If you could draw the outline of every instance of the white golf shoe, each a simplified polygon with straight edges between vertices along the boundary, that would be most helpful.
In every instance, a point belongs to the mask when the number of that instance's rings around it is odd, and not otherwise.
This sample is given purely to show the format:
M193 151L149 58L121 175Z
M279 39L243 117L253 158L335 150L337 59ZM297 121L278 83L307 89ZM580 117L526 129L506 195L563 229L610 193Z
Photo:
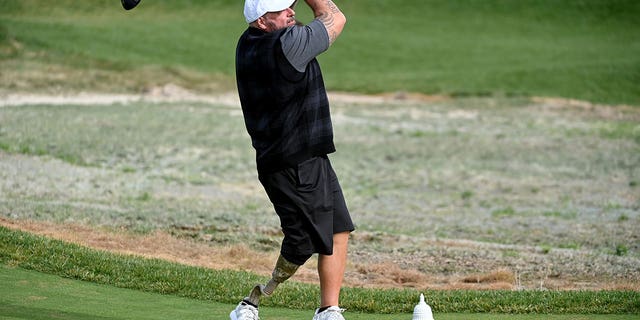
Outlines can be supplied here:
M230 314L230 320L259 320L258 312L257 308L245 302L246 301L241 301L238 305Z
M342 315L342 313L346 310L335 306L333 306L319 313L317 311L319 310L316 310L316 314L314 315L313 320L345 320L345 319Z

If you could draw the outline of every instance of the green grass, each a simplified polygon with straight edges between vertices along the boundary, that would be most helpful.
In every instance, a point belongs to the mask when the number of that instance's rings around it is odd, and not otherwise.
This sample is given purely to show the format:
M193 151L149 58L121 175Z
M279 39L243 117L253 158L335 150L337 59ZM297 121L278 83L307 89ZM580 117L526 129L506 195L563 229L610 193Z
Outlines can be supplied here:
M78 281L16 268L0 266L0 278L3 285L0 289L0 319L30 319L34 320L55 319L94 319L99 320L118 319L223 319L228 316L229 305L211 302L143 292Z
M606 103L640 105L640 42L636 41L640 30L640 3L632 0L601 1L597 0L569 1L537 0L443 1L407 0L390 2L382 0L356 0L339 4L350 20L345 32L329 52L321 57L328 87L333 90L368 92L408 91L459 96L518 95L567 97ZM78 69L124 71L144 65L159 67L159 74L167 73L195 88L202 79L193 75L205 73L206 80L226 82L226 88L233 88L235 42L244 28L241 3L234 1L150 1L127 13L115 1L98 1L82 4L69 0L52 2L41 0L1 0L0 5L0 44L7 48L11 40L21 44L21 49L4 49L0 58L65 64ZM310 18L309 10L301 4L297 10L304 22ZM93 74L85 79L96 86L103 86ZM139 83L130 85L129 90L139 90ZM140 81L153 81L153 75ZM144 71L137 75L144 78Z
M0 281L3 285L0 289L0 319L5 320L25 319L34 320L56 319L73 320L105 320L128 319L142 320L149 319L159 320L164 319L225 319L235 305L137 291L96 284L0 265ZM436 313L435 318L443 320L470 320L503 319L517 320L540 319L541 315L469 314L450 314ZM295 310L284 308L262 307L259 314L265 319L293 320L309 318L312 310ZM635 315L555 315L545 314L544 319L561 320L597 320L601 319L616 320L634 319ZM367 314L347 311L347 318L353 320L395 320L399 318L410 319L411 313L381 314Z
M84 247L0 227L0 263L13 268L21 268L69 278L142 291L231 304L242 298L246 290L258 281L266 280L249 273L225 270L219 271L181 265L164 261L117 254L93 250ZM640 293L629 291L569 291L565 292L549 291L429 291L424 295L436 313L452 313L579 314L630 314L640 312ZM376 290L353 288L344 288L342 296L345 307L356 312L391 314L411 313L418 292L414 290ZM292 309L313 310L318 290L317 286L292 282L283 284L283 288L263 304L268 307L284 307ZM15 291L4 285L0 290L9 291L11 295L0 295L0 308L12 313L29 313L28 308L15 305L17 299L11 297L21 294L19 289ZM25 286L25 282L15 278L7 267L0 267L0 277L11 286ZM123 294L117 298L121 305L128 295L141 295L130 291L117 291ZM68 291L47 286L38 286L44 291L50 290L64 294ZM106 308L87 303L83 308L95 308L104 312ZM32 292L26 302L38 300L39 294ZM91 286L90 292L114 289ZM22 273L21 276L44 277L33 273ZM51 308L40 306L41 311ZM201 304L195 310L202 310ZM86 310L76 312L87 314Z
M344 118L335 123L338 151L334 159L359 229L420 237L431 236L539 247L550 258L560 247L594 262L578 266L598 268L606 260L610 268L632 268L639 254L633 235L638 234L638 201L640 130L634 112L622 108L603 118L584 109L572 113L532 104L519 96L557 96L606 103L640 105L640 22L640 2L629 0L536 0L506 1L357 0L338 3L350 19L347 28L332 50L320 57L329 89L367 93L407 91L456 96L456 101L412 106L385 105L371 106L332 105ZM255 188L253 154L236 108L184 103L164 104L134 103L130 105L88 106L25 106L0 109L0 215L4 217L78 223L141 231L194 227L210 232L215 243L255 242L237 235L254 234L257 226L278 225L266 199ZM246 26L237 0L149 0L127 13L113 0L76 1L0 0L0 94L24 91L40 93L66 91L138 92L171 82L204 93L233 90L235 41ZM102 284L170 295L168 305L176 303L175 295L201 300L178 300L197 315L208 311L201 301L214 301L211 316L225 317L229 309L259 277L243 272L209 270L105 253L0 228L0 261L4 264ZM531 319L543 313L636 313L630 316L544 316L550 319L638 318L638 292L474 291L428 292L439 319ZM0 318L36 318L48 313L72 319L130 317L126 312L115 315L99 308L83 309L72 296L51 297L30 306L19 297L7 302L13 290L0 285ZM417 291L349 289L343 291L351 311L410 314ZM301 319L313 308L318 288L289 282L289 292L274 296L265 309L286 319ZM461 264L449 270L449 266L424 266L426 272L475 273ZM124 310L132 308L125 297L156 300L162 296L140 297L138 291L120 291ZM397 319L397 315L355 314L350 319ZM503 259L526 259L527 251L502 251ZM445 312L522 313L526 315L449 315ZM297 9L303 20L309 20L309 11L301 6ZM160 313L150 310L150 316L174 317L173 312ZM455 118L457 111L472 117ZM8 278L22 276L9 271Z
M249 273L225 270L218 271L175 264L159 260L153 260L92 250L83 247L7 229L2 227L0 231L0 264L23 268L71 278L119 287L224 303L233 303L244 296L246 290L255 283L266 280ZM431 291L426 293L426 298L436 312L511 313L582 313L632 313L640 311L639 293L630 291L568 292L540 291ZM342 295L345 307L354 311L373 313L411 313L418 292L414 290L372 290L353 288L344 288ZM313 309L318 291L317 286L292 282L283 284L283 288L265 303L266 306L299 309Z

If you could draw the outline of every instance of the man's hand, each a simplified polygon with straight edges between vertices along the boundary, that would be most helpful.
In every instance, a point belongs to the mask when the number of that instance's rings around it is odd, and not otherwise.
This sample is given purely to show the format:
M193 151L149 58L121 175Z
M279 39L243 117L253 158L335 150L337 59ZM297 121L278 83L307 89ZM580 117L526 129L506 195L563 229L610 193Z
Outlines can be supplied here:
M330 45L336 40L341 33L346 23L346 18L333 1L329 0L304 0L311 8L315 17L322 22L325 26L329 35Z

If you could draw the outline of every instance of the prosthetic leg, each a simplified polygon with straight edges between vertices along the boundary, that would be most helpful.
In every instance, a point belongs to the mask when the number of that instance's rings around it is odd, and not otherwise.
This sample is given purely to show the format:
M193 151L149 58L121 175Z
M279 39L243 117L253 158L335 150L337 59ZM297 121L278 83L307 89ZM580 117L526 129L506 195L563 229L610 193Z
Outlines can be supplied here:
M266 285L259 284L254 287L250 293L248 301L253 304L257 307L259 304L261 296L270 296L275 290L280 283L282 283L291 277L296 272L300 265L295 264L286 260L281 254L276 263L276 265L272 274L272 278L268 281Z

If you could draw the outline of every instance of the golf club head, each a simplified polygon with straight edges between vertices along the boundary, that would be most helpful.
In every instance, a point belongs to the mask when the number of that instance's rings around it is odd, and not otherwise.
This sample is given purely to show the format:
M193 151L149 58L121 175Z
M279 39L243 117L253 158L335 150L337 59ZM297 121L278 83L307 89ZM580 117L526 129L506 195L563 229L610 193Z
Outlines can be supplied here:
M141 0L121 0L122 5L125 10L130 10L134 8L138 5Z

